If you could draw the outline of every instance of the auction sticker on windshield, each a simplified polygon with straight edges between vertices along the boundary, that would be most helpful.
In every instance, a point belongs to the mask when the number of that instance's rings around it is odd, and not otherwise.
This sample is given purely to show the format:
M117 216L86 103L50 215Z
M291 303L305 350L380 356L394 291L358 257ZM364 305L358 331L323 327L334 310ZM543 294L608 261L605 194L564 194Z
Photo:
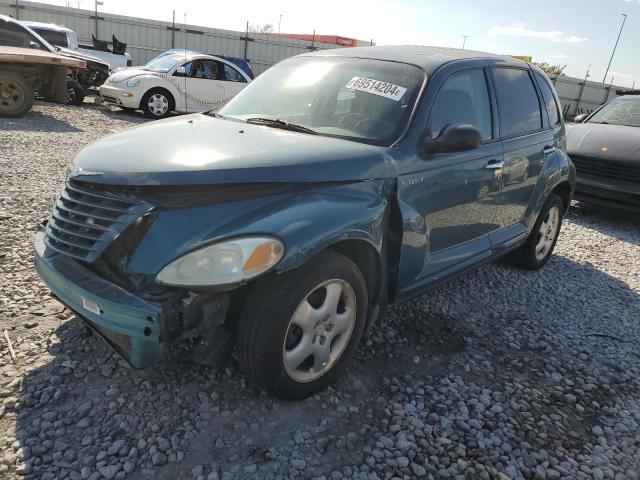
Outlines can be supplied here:
M392 100L399 101L407 90L406 88L387 82L377 80L364 77L354 77L346 84L346 88L370 93L392 99Z

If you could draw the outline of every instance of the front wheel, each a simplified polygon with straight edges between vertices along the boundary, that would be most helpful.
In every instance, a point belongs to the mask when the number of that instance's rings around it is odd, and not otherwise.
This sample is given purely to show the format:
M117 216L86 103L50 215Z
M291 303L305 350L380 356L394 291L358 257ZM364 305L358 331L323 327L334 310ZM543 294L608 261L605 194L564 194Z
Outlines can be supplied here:
M67 104L74 105L80 105L83 103L85 95L85 91L81 84L75 80L71 79L67 79L67 83L68 97Z
M174 108L174 101L172 96L166 90L160 89L152 89L143 96L140 106L145 116L149 118L158 119L164 118L168 116Z
M562 200L559 196L552 194L543 207L533 228L526 243L516 251L514 252L513 259L517 265L528 270L537 270L543 267L547 262L551 256L559 235L564 207Z
M34 92L32 86L23 77L16 73L7 71L0 71L0 117L18 117L27 113L32 107L34 100Z
M258 280L249 293L242 312L237 333L237 342L241 366L250 381L256 386L282 399L293 400L305 398L321 391L338 379L344 371L362 336L366 317L368 298L364 278L358 267L349 259L333 251L324 251L302 267L291 272Z

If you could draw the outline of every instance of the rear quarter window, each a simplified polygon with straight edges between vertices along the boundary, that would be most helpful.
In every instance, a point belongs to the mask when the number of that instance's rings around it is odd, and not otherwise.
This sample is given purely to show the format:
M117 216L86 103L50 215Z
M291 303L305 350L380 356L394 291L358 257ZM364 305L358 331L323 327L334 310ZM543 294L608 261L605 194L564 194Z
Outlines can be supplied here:
M542 128L542 118L539 100L532 80L527 70L515 68L497 67L494 71L495 83L499 108L501 136L506 137L514 137L533 132Z
M550 125L553 126L560 124L560 118L559 109L549 83L545 77L537 72L534 72L537 82L541 90Z
M59 32L47 30L32 28L32 29L48 42L53 45L65 48L69 47L68 43L67 34L64 32Z

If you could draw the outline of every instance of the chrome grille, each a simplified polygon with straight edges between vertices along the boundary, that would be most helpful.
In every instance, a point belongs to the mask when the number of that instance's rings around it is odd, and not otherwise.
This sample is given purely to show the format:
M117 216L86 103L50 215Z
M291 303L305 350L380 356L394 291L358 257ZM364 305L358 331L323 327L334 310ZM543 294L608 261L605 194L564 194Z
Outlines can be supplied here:
M577 173L618 180L622 180L640 183L640 164L625 163L618 161L601 159L575 155L569 155L576 168Z
M65 188L58 197L46 229L45 241L48 247L60 253L88 262L94 262L117 236L131 223L150 209L149 204L132 196L116 191L110 191L110 187L73 180L67 180Z

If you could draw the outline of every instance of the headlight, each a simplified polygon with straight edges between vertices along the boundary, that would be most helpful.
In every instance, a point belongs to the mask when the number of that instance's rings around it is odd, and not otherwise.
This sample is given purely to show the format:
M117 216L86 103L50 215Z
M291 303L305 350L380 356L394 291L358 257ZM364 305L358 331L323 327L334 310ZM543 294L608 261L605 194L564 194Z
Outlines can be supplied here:
M284 251L282 243L273 238L261 236L240 238L208 246L185 255L168 264L156 275L156 282L164 285L183 286L204 286L225 285L237 283L251 279L269 270L282 258Z
M139 77L135 77L127 80L125 83L127 87L134 87L138 85L140 81L140 79Z

